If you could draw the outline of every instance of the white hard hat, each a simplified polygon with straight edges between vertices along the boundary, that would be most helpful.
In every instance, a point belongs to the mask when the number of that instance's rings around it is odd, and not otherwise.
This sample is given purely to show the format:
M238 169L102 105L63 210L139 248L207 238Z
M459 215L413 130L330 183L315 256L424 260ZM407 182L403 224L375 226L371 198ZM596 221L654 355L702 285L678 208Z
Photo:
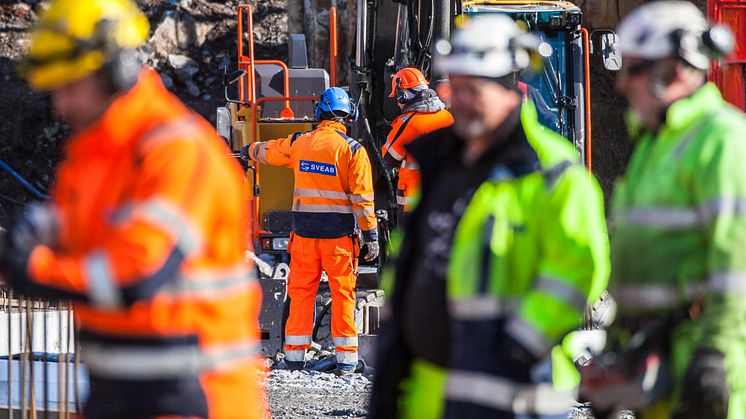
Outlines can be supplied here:
M695 5L686 1L656 1L637 8L622 21L617 31L620 40L619 47L622 57L633 57L648 60L656 60L669 57L679 57L695 68L707 70L711 58L724 55L733 50L733 36L728 28L720 25L710 28L705 17Z
M502 14L495 13L477 16L469 20L461 27L456 30L450 43L444 40L438 41L435 48L434 67L435 72L444 75L464 75L494 78L508 75L528 67L531 63L531 53L538 47L539 41L534 35L523 32L511 18Z

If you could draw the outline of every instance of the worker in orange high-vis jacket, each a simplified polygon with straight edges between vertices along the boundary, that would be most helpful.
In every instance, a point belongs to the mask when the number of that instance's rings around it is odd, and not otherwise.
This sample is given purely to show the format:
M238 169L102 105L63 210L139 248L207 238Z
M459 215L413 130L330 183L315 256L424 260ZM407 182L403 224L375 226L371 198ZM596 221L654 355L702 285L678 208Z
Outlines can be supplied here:
M24 208L4 235L0 263L2 275L18 293L31 297L72 300L82 349L79 356L89 372L90 394L83 413L86 418L262 418L267 415L257 346L260 289L244 259L248 240L245 184L239 163L229 158L229 150L208 122L187 108L163 86L157 72L140 67L133 50L149 36L148 20L131 0L53 0L32 33L29 56L21 68L33 88L51 93L53 111L67 121L74 135L66 143L49 201Z
M311 348L316 294L323 270L327 273L332 302L331 332L336 350L337 367L335 373L342 375L354 372L358 362L357 331L354 320L356 274L359 249L355 232L358 225L367 249L365 260L370 261L378 257L379 249L370 162L367 153L360 143L346 135L345 121L355 118L355 109L345 91L333 86L322 93L315 111L319 125L313 131L296 133L286 138L255 143L242 149L243 157L265 164L288 166L294 170L293 231L288 247L291 257L288 287L290 310L285 330L285 361L290 369L303 369L306 349Z
M395 98L402 113L394 121L386 142L382 149L385 165L390 168L398 168L397 202L404 213L411 212L420 189L420 177L418 164L407 151L405 146L415 139L424 134L450 126L453 122L453 118L450 113L435 92L429 88L428 81L419 69L407 67L400 70L393 76L390 97Z

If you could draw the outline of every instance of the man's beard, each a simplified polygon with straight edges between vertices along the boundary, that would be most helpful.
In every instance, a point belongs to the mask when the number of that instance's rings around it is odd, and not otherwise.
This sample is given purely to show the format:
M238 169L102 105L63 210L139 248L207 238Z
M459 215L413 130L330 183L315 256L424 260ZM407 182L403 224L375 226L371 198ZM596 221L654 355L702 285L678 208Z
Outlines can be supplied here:
M488 130L486 126L482 120L473 118L472 119L460 120L456 120L453 125L453 129L458 136L465 139L469 139L473 138L482 137L487 134Z

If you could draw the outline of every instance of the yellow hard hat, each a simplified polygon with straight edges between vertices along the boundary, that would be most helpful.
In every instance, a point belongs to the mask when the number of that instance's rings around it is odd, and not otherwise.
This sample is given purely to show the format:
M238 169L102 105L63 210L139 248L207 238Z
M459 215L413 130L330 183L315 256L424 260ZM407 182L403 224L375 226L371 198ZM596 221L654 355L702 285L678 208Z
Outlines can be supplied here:
M121 49L135 48L145 42L149 35L149 23L147 18L133 1L127 0L54 0L42 16L32 32L30 50L20 69L32 87L38 90L52 90L95 72L114 59Z

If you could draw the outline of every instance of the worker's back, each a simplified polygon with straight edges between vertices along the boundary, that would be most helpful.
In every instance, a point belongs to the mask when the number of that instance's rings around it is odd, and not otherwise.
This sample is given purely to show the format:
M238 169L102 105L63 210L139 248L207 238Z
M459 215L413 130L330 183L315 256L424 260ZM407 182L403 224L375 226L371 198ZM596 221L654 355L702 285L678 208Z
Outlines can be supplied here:
M293 232L305 237L329 238L340 237L352 233L355 223L350 195L355 192L351 190L350 183L362 183L363 173L351 166L356 153L360 150L364 154L361 144L346 135L343 124L324 120L315 130L297 135L290 145L290 167L294 170L295 180L295 189L292 210L296 213ZM361 178L360 182L354 181L357 177Z

